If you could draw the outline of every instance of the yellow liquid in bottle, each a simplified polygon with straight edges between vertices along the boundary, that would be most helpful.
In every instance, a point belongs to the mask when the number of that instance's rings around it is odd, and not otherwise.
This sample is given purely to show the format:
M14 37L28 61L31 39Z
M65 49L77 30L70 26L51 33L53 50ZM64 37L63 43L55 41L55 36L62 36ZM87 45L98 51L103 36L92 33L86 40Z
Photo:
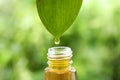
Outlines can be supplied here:
M57 70L59 71L55 70L51 70L48 68L46 68L45 73L45 80L76 80L76 72L74 68L72 68L69 70Z
M54 48L53 48L49 50L50 52L48 54L48 62L49 68L48 66L45 70L45 80L76 80L76 71L74 67L71 67L72 62L71 58L72 56L71 52L72 53L70 49L65 47L56 47Z
M71 61L70 59L64 59L66 60L62 59L64 60L49 60L48 62L49 64L49 68L46 68L45 71L45 80L76 80L76 70L72 67L69 65Z

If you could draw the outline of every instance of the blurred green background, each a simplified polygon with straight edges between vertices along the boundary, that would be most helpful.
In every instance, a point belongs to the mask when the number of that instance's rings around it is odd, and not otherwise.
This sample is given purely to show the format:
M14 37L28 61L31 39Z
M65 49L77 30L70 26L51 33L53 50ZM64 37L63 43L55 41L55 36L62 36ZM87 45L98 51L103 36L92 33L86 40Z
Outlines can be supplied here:
M83 4L79 14L76 20L70 29L65 32L61 38L61 45L68 46L72 48L73 52L73 61L74 61L73 65L77 70L77 80L120 80L120 25L120 0L83 0ZM44 80L44 68L47 67L47 51L49 47L55 46L54 43L54 37L45 29L40 20L36 9L36 1L34 0L0 0L0 80Z

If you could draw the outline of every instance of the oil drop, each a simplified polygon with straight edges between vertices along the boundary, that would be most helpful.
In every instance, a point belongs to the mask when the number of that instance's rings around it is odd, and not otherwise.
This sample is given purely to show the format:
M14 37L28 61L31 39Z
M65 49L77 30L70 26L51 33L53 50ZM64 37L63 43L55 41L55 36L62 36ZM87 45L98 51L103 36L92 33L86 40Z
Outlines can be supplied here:
M60 44L60 38L55 38L55 44L58 45Z

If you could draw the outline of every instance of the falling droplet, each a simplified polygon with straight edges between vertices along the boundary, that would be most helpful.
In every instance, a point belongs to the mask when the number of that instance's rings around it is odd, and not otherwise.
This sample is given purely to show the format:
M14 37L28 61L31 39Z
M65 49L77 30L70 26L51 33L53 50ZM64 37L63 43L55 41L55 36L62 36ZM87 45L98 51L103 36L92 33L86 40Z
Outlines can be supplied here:
M55 44L58 45L60 44L60 38L55 38Z

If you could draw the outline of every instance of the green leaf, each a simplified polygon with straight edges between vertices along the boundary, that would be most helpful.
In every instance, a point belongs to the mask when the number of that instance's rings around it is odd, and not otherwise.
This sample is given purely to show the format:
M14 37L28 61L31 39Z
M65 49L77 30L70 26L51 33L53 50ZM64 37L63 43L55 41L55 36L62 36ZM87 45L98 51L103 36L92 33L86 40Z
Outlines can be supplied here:
M51 34L57 38L58 38L72 25L78 14L82 3L82 0L37 0L37 7L38 13L42 22L46 28Z

